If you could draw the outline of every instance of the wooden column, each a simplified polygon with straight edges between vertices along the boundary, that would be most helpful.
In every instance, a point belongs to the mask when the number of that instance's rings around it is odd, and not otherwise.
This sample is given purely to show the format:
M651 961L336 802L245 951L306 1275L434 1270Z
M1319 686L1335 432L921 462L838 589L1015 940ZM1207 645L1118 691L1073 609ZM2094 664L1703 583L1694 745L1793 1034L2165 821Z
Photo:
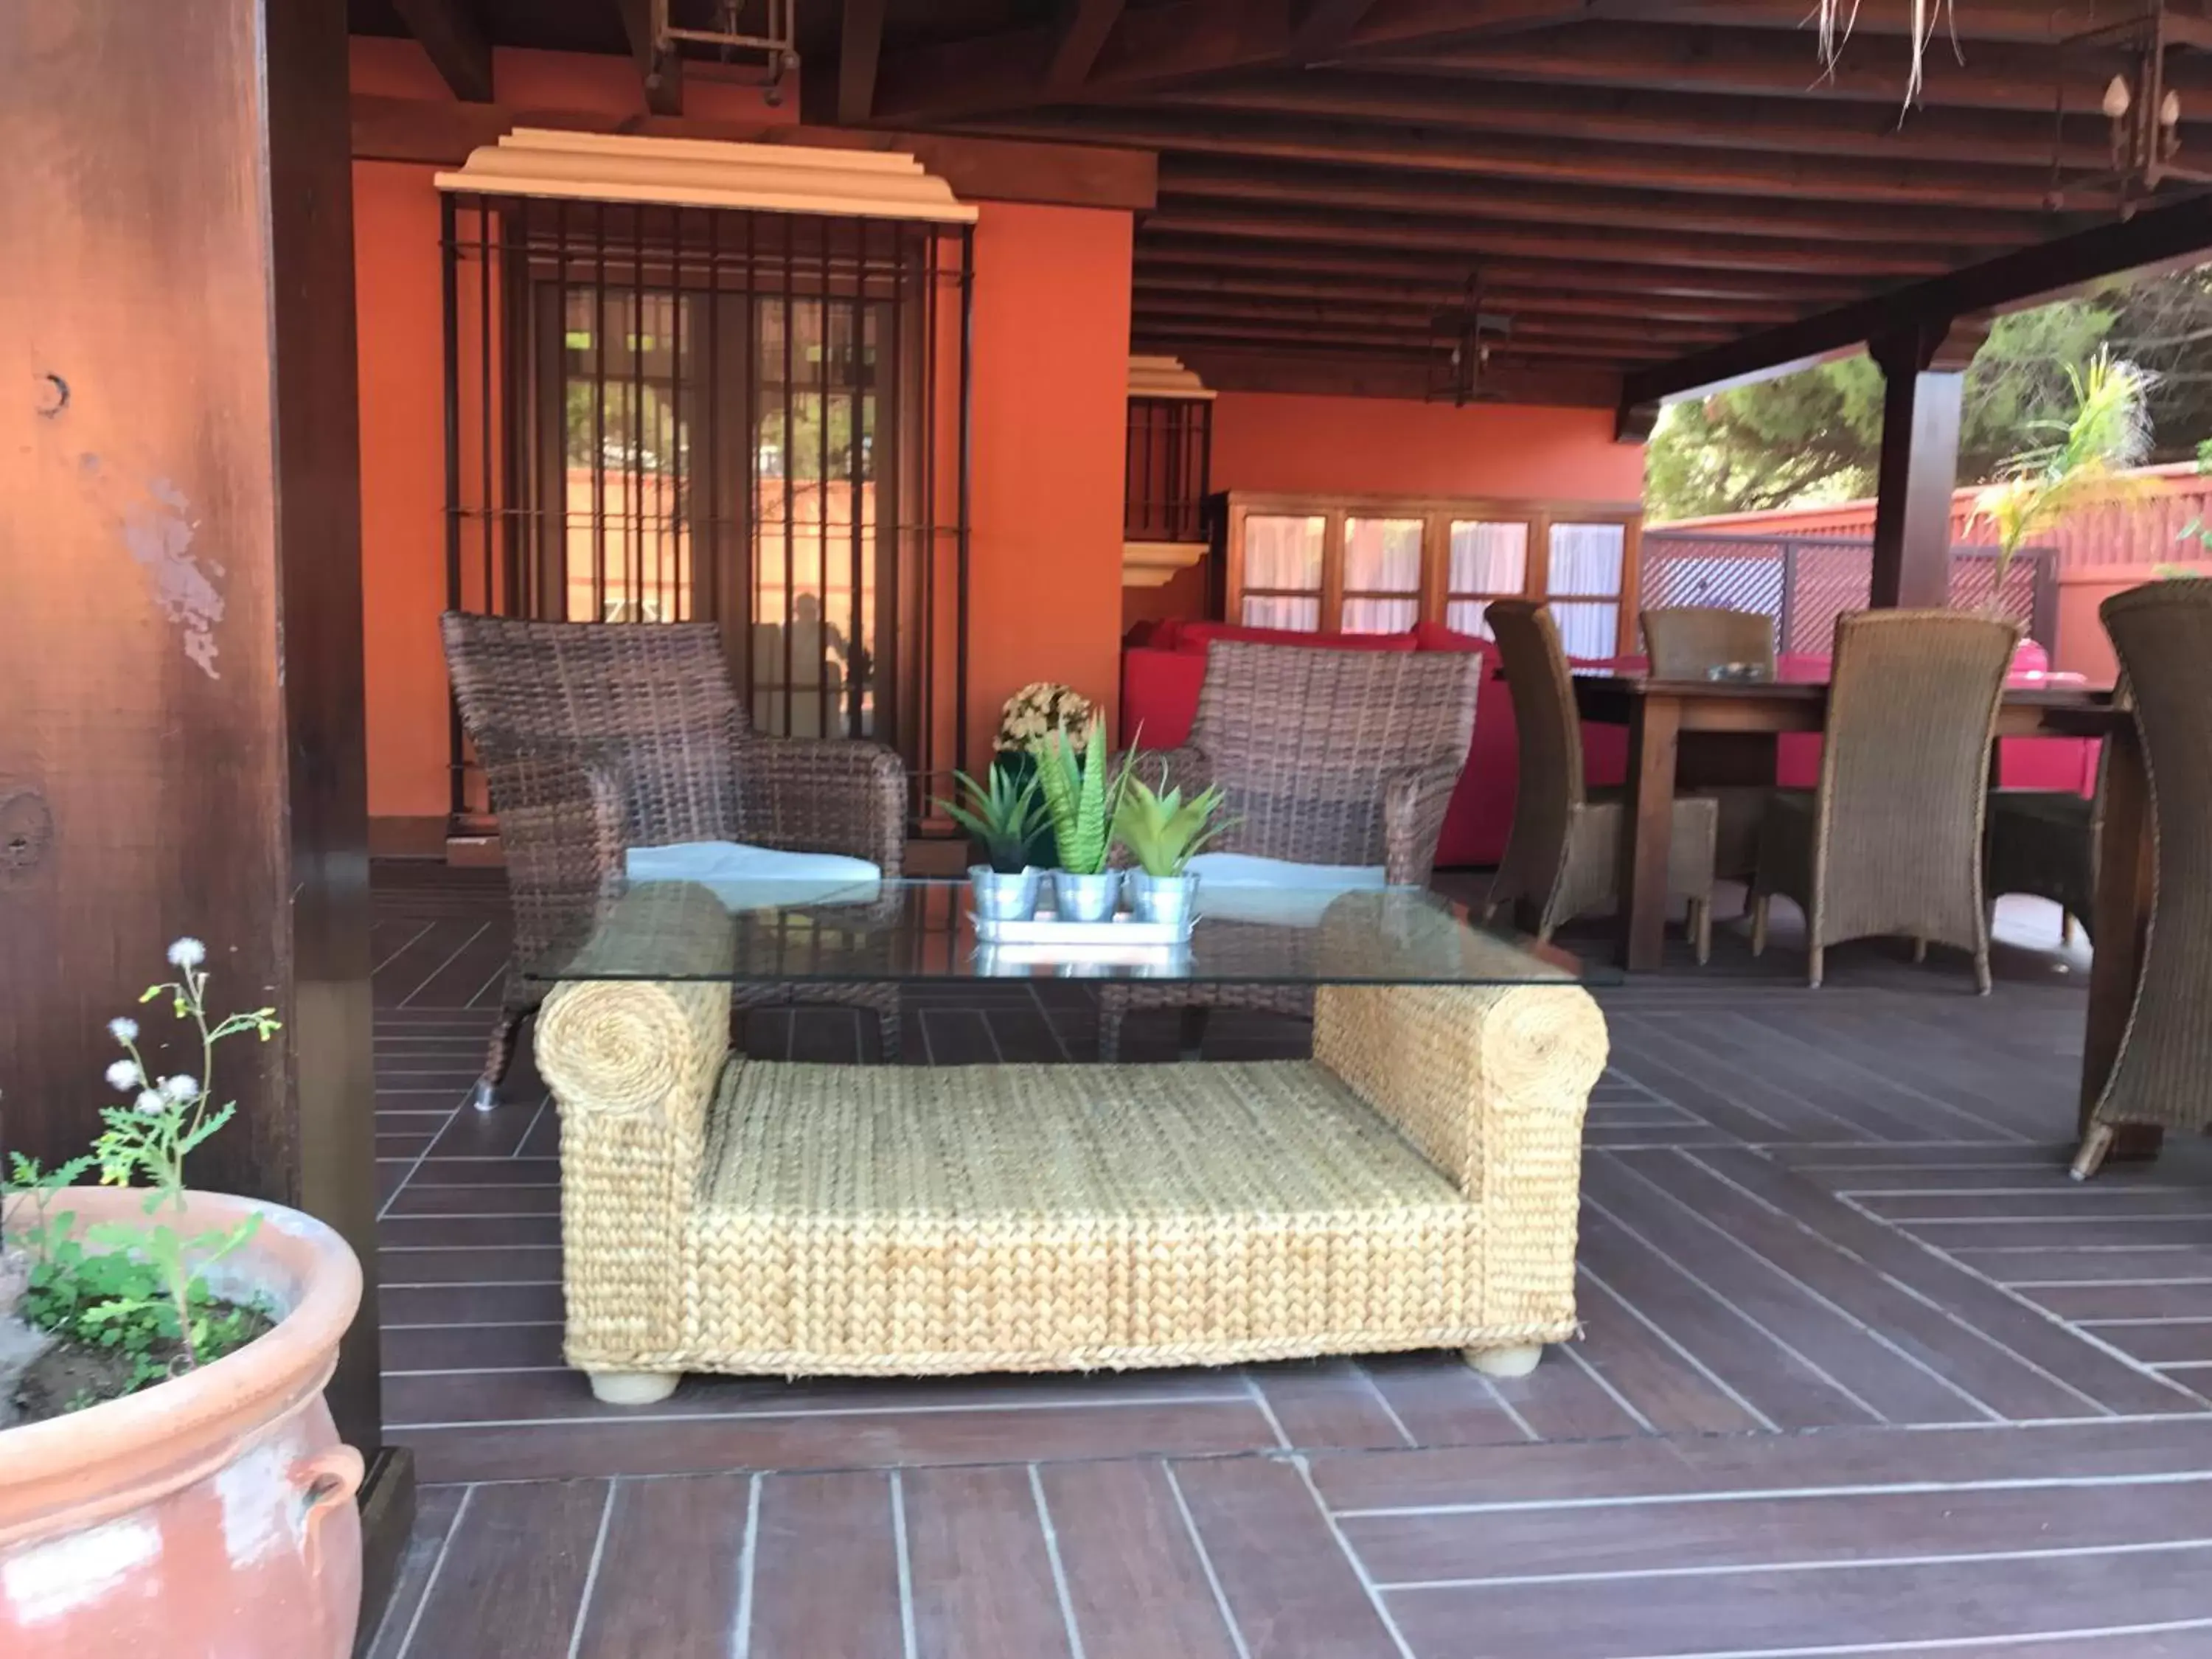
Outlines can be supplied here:
M231 1046L216 1079L239 1119L193 1158L192 1182L295 1205L337 1226L360 1255L370 1286L328 1395L343 1435L373 1456L371 1585L382 1516L404 1517L405 1469L381 1449L374 1277L374 1204L355 328L344 8L316 0L75 0L0 8L0 554L8 578L0 627L0 1122L9 1145L52 1158L83 1149L97 1130L112 1015L140 1013L149 1036L168 1036L165 1012L133 1006L179 934L203 939L222 1009L275 1004L284 1024L279 1041Z
M1944 606L1948 603L1951 519L1966 371L1987 332L1987 319L1936 320L1916 324L1869 341L1869 349L1886 380L1876 514L1873 541L1871 605L1875 608Z

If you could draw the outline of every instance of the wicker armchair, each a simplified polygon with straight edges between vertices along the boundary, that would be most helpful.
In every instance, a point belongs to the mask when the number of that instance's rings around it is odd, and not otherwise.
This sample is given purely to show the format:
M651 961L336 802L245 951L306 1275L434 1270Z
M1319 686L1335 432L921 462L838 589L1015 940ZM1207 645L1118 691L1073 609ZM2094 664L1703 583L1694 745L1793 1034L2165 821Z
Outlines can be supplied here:
M2007 893L2025 893L2045 898L2061 908L2063 938L2069 942L2075 923L2094 934L2094 899L2105 813L2106 779L2110 753L2100 758L2094 793L2087 799L2073 791L1997 788L1989 797L1985 865L1987 896L1990 902ZM2115 698L2124 702L2130 698L2124 682Z
M1523 600L1498 600L1486 611L1511 691L1519 744L1518 787L1507 849L1485 901L1486 918L1510 904L1519 924L1545 941L1566 921L1618 903L1620 854L1626 809L1620 792L1586 787L1580 722L1568 664L1548 605ZM1718 806L1711 798L1685 795L1674 801L1668 891L1688 902L1688 924L1698 963L1709 958Z
M1640 616L1653 678L1705 680L1713 668L1750 663L1766 681L1776 678L1775 623L1763 613L1706 606L1647 608ZM1755 868L1759 828L1773 787L1771 775L1765 783L1690 784L1686 793L1711 798L1717 803L1715 874L1732 879L1749 879ZM1708 740L1725 742L1735 734L1692 734Z
M1641 612L1641 623L1653 678L1704 680L1712 667L1747 663L1760 666L1766 679L1775 677L1776 652L1773 621L1763 613L1705 606L1649 608Z
M2148 785L2153 859L2153 898L2134 999L2117 1055L2074 1169L2078 1177L2095 1172L2119 1124L2142 1124L2201 1131L2212 1122L2212 748L2207 748L2208 717L2212 717L2212 580L2154 582L2106 599L2100 611L2132 691Z
M1382 866L1389 884L1427 884L1447 808L1468 752L1481 660L1470 653L1335 651L1218 641L1212 644L1196 714L1184 747L1144 757L1148 770L1164 759L1172 779L1187 790L1219 784L1229 826L1212 849L1315 865ZM1101 988L1100 1053L1108 1060L1117 1057L1121 1023L1128 1012L1173 1007L1199 1011L1224 1005L1304 1015L1311 1011L1311 993L1304 988L1115 983Z
M447 612L441 623L455 696L498 814L514 921L514 958L474 1103L489 1109L510 1063L520 1024L544 995L525 970L581 943L592 928L602 896L631 847L723 839L781 849L840 853L874 862L889 879L901 873L905 830L905 776L896 753L870 742L765 738L755 733L727 677L720 632L711 624L613 624L540 622ZM809 994L866 1007L879 1015L886 1057L898 1053L896 987L822 987ZM788 1000L787 987L738 987L738 1006Z
M1820 985L1826 946L1876 934L1911 937L1918 961L1932 940L1970 951L1979 991L1990 989L1988 918L1984 900L1982 854L1986 793L1996 720L2020 628L1987 617L1938 610L1879 610L1838 617L1820 782L1816 792L1777 792L1762 829L1754 890L1753 953L1764 952L1771 896L1788 896L1807 914L1808 985Z

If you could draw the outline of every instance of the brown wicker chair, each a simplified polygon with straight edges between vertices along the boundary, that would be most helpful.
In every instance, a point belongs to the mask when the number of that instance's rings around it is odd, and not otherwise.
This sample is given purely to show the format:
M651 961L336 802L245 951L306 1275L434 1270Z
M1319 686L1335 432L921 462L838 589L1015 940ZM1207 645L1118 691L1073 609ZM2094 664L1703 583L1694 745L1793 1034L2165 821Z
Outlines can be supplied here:
M838 853L874 862L889 879L900 875L905 841L905 775L896 754L872 742L768 738L755 733L728 678L719 629L708 623L616 624L528 621L448 612L441 623L455 696L498 814L514 921L514 957L474 1103L489 1109L510 1063L520 1022L542 1001L545 987L524 974L587 938L601 897L629 848L722 839L783 849ZM866 1007L879 1015L885 1057L899 1049L896 987L818 987L808 994ZM739 1007L789 1000L788 987L738 987Z
M1775 623L1763 613L1706 606L1647 608L1640 616L1651 676L1656 678L1705 680L1713 668L1749 663L1768 681L1776 678ZM1747 881L1755 869L1759 827L1773 787L1771 775L1764 783L1690 784L1684 793L1709 797L1717 803L1719 820L1716 836L1715 875ZM1736 734L1692 734L1693 739L1726 743Z
M1988 919L1984 902L1982 854L1986 792L1996 719L2020 628L1990 617L1941 610L1882 610L1842 615L1836 623L1832 680L1818 790L1777 792L1762 827L1753 902L1753 954L1764 951L1771 896L1788 896L1806 913L1809 985L1820 985L1826 946L1875 934L1911 937L1918 961L1931 940L1970 951L1979 991L1990 990Z
M1568 920L1618 903L1620 841L1626 804L1619 790L1590 790L1585 785L1582 736L1569 666L1548 605L1523 600L1499 600L1486 611L1511 691L1519 746L1518 786L1507 849L1486 900L1486 917L1510 903L1519 923L1544 940ZM1674 801L1668 877L1669 895L1688 900L1688 927L1700 964L1709 959L1717 806L1711 798L1685 795Z
M2093 795L2086 798L2073 791L1997 788L1989 797L1985 892L1990 902L2007 893L2029 894L2050 900L2063 910L2062 938L2069 941L2075 923L2093 934L2094 899L2104 819L2108 751L2100 759ZM2129 696L2124 684L2115 696L2124 702Z
M2154 894L2134 999L2118 1050L2074 1169L2078 1178L2095 1172L2119 1124L2142 1124L2201 1131L2212 1122L2212 580L2197 579L2154 583L2111 597L2100 611L2131 689L2149 787L2149 811L2154 852Z
M1468 752L1481 660L1471 653L1340 651L1218 641L1212 644L1196 714L1184 747L1143 757L1148 772L1164 759L1172 780L1187 790L1221 785L1228 827L1212 849L1316 865L1382 866L1390 884L1427 884L1447 807ZM1100 1055L1116 1059L1121 1021L1129 1012L1176 1007L1193 1012L1227 1006L1309 1015L1313 1003L1309 988L1114 983L1101 988Z
M1776 659L1774 623L1763 613L1705 606L1649 608L1641 612L1641 623L1653 678L1703 680L1715 666L1747 663L1758 665L1767 680L1774 677Z

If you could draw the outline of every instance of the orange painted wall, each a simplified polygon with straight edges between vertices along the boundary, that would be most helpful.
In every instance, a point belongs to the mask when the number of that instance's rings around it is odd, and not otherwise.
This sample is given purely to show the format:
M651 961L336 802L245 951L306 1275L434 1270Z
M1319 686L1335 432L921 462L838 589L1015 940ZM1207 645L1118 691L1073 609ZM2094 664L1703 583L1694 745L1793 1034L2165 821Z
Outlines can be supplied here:
M975 238L969 760L975 763L987 753L1002 699L1030 679L1061 680L1112 709L1118 702L1123 462L1126 441L1132 220L1125 212L986 203Z
M1001 699L1030 678L1062 678L1112 708L1119 695L1120 552L1132 220L1127 213L985 202L975 234L970 659L971 760L985 754ZM435 621L444 605L442 386L438 204L429 166L359 162L355 167L371 815L430 817L446 811L447 692ZM501 102L524 107L629 111L638 105L637 82L626 60L502 52L495 69ZM354 88L386 96L447 97L420 50L409 42L355 40ZM793 110L768 111L748 88L688 86L687 109L706 118L789 119Z
M1216 399L1212 466L1213 489L1472 495L1618 502L1640 501L1644 480L1644 447L1613 442L1612 410L1498 404L1451 405L1395 399L1224 392Z
M362 471L363 582L369 811L373 817L433 817L447 810L447 688L436 621L445 602L443 530L442 352L438 204L428 167L357 161L353 168Z

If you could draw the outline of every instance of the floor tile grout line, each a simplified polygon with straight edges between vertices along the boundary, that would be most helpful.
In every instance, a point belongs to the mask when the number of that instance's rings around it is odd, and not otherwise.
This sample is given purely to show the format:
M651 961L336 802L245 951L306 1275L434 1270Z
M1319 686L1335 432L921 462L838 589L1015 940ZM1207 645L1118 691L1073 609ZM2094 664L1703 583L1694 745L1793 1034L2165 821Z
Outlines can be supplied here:
M462 1526L477 1489L473 1483L465 1486L462 1496L448 1524L401 1640L394 1659L410 1659L416 1633L444 1570L451 1547Z
M746 1511L738 1565L738 1592L730 1650L732 1659L749 1659L751 1649L755 1579L763 1475L757 1471L749 1477Z
M1907 1348L1869 1321L1861 1319L1785 1266L1735 1239L1713 1221L1677 1199L1638 1169L1623 1164L1625 1172L1690 1212L1697 1220L1759 1259L1838 1317L1865 1332L1875 1341L1994 1421L2003 1422L2005 1414ZM1793 1217L1696 1156L1692 1149L1680 1149L1678 1157L1801 1232L1814 1244L1833 1253L1893 1289L1943 1315L1958 1330L1996 1346L2024 1365L2029 1363L1982 1331L1873 1265L1860 1254L1830 1238L1799 1217Z
M2183 1398L2203 1403L2192 1392L2169 1379L2160 1378L2118 1348L2087 1333L2081 1328L2055 1315L2027 1297L1937 1245L1901 1227L1892 1230L1901 1238L1990 1287L2016 1305L2138 1374L2154 1377ZM1864 1218L1878 1224L1880 1220L1845 1197L1838 1200ZM2102 1410L2111 1413L2114 1408L2082 1390L2075 1389Z
M2212 1467L2204 1469L2072 1475L2002 1477L1949 1480L1863 1481L1827 1486L1753 1486L1718 1491L1652 1492L1571 1497L1471 1500L1422 1504L1368 1504L1336 1510L1345 1519L1638 1508L1790 1500L1846 1500L1872 1497L1937 1496L2000 1492L2060 1492L2109 1487L2159 1487L2212 1484ZM1875 1431L1909 1434L1914 1431Z
M1069 1647L1071 1659L1085 1659L1085 1651L1073 1603L1073 1600L1057 1534L1036 1462L1027 1464L1028 1479Z
M486 921L479 923L476 929L439 963L415 988L402 998L397 1006L405 1008L466 950L488 932L491 924Z
M550 1091L540 1102L524 1133L518 1139L514 1149L507 1157L510 1161L521 1158L539 1122L552 1103ZM557 1188L560 1183L556 1181L552 1185Z
M1408 1449L1419 1449L1421 1444L1382 1389L1378 1381L1358 1356L1352 1356L1352 1367Z
M1028 998L1044 1025L1063 1061L1073 1062L1075 1058L1037 990L1034 981L1030 981L1024 987Z
M1733 1109L1774 1124L1769 1114L1725 1092L1722 1086L1700 1080L1696 1074L1660 1053L1641 1053L1636 1058L1669 1072L1680 1079L1723 1102ZM1762 1087L1842 1128L1859 1130L1862 1139L1870 1133L1870 1126L1851 1121L1836 1109L1826 1107L1784 1082L1761 1074L1755 1081ZM1655 1037L1663 1044L1680 1046L1680 1040L1647 1016L1631 1012L1624 1017L1649 1037ZM1777 1129L1785 1127L1775 1122Z
M1997 1144L2028 1143L2031 1138L2011 1127L1911 1085L1885 1077L1846 1054L1832 1054L1785 1028L1753 1020L1723 1009L1723 1016L1754 1025L1760 1038L1778 1038L1829 1064L1839 1064L1869 1079L1874 1085L1935 1106L1947 1113L1994 1132ZM1910 1146L1918 1143L1888 1143Z
M430 1154L430 1150L468 1105L467 1095L463 1093L446 1115L444 1122L431 1134L422 1152L412 1161L407 1172L380 1202L376 1213L376 1219L380 1224L390 1214L391 1207L401 1193L405 1191ZM380 1243L379 1249L387 1248Z
M1504 1413L1529 1443L1541 1443L1542 1437L1516 1407L1497 1386L1496 1380L1470 1366L1468 1371L1480 1389Z
M375 974L389 965L427 934L435 924L435 918L423 922L420 928L405 941L386 955L382 960L374 963L371 970L372 981Z
M482 1000L493 988L513 971L512 960L503 959L487 979L468 1000L465 1007L473 1011L482 1006ZM511 958L514 951L511 945L505 957Z
M1861 1659L1881 1655L1933 1655L1967 1653L1967 1659L1980 1659L1984 1654L2033 1644L2043 1644L2077 1638L2168 1633L2212 1628L2212 1618L2121 1626L2071 1627L2006 1635L1881 1640L1806 1647L1746 1649L1704 1652L1686 1659ZM1630 1655L1627 1659L1685 1659L1684 1655Z
M1258 1410L1278 1442L1277 1449L1291 1450L1293 1445L1259 1381L1247 1367L1240 1367L1238 1372L1247 1389L1249 1399Z
M1247 1395L1194 1394L1044 1401L1008 1401L935 1406L875 1406L678 1413L626 1412L619 1417L582 1414L535 1418L494 1418L454 1420L392 1421L385 1425L391 1430L440 1431L586 1425L606 1427L664 1424L897 1416L951 1416L984 1412L1046 1413L1072 1411L1114 1411L1165 1406L1219 1406L1253 1403ZM1289 1449L1287 1440L1269 1450Z
M567 1652L568 1659L578 1659L597 1585L621 1479L617 1477L608 1479L607 1491L574 1620Z
M1307 1458L1293 1454L1290 1459L1322 1521L1343 1557L1351 1568L1380 1622L1395 1644L1401 1659L1417 1658L1363 1562L1352 1547L1314 1481Z
M1546 1574L1519 1574L1480 1577L1377 1582L1376 1588L1383 1592L1457 1589L1505 1589L1647 1580L1716 1577L1766 1573L1810 1573L1866 1569L1892 1569L1935 1565L1984 1565L2000 1562L2083 1559L2212 1549L2212 1535L2176 1540L2132 1541L2107 1544L1893 1556L1852 1556L1833 1559L1708 1564Z
M1171 1458L1162 1457L1158 1460L1182 1518L1186 1531L1238 1659L1252 1659L1250 1650L1242 1632L1211 1556L1181 1485Z
M1661 1260L1668 1263L1691 1284L1806 1368L1847 1401L1869 1414L1875 1426L1895 1426L1887 1417L1772 1330L1693 1273L1670 1253L1653 1244L1646 1236L1620 1218L1584 1189L1583 1201Z
M1555 1345L1616 1402L1646 1434L1658 1435L1660 1431L1646 1415L1636 1406L1591 1362L1581 1352L1579 1343L1571 1340Z
M890 1502L899 1594L902 1659L918 1659L918 1637L909 1540L905 1513L902 1469L894 1467L889 1472Z
M1577 1261L1577 1272L1592 1281L1656 1339L1747 1414L1759 1426L1769 1433L1781 1433L1779 1425L1682 1344L1589 1266Z

